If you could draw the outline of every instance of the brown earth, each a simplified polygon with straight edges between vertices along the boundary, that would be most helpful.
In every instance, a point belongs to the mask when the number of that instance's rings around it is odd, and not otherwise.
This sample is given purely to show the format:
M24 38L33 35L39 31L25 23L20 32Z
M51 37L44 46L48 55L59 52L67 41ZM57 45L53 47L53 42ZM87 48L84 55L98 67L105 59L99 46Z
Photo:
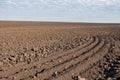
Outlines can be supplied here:
M65 23L35 22L20 22L0 21L0 80L120 80L120 24L103 24L77 23Z

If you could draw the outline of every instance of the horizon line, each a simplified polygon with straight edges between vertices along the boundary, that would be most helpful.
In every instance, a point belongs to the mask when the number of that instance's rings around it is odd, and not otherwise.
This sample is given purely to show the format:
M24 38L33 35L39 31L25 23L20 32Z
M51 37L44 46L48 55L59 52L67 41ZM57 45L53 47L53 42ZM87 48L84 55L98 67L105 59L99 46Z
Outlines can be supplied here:
M84 23L91 24L120 24L120 22L100 22L90 21L92 22L88 21L59 21L47 20L49 21L45 20L0 20L0 22L4 21L13 22L41 22L48 23L46 22L51 23L81 23L86 24Z

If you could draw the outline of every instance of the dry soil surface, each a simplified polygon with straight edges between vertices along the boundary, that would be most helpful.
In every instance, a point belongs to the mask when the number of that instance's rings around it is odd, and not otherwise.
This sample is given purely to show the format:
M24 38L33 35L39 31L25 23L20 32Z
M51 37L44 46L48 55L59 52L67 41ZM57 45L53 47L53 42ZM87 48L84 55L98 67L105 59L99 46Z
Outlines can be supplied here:
M76 23L66 23L34 22L9 22L1 21L0 24L0 80L120 80L120 24L102 24Z

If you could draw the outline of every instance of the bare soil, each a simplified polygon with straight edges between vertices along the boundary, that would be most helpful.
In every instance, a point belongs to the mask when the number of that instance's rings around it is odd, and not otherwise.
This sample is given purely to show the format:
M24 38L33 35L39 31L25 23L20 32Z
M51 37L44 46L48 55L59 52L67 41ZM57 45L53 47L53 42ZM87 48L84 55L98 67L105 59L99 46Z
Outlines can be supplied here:
M35 22L22 22L12 21L14 22L8 21L0 21L0 80L120 80L120 24L100 24L94 23L96 24L84 23L65 23Z

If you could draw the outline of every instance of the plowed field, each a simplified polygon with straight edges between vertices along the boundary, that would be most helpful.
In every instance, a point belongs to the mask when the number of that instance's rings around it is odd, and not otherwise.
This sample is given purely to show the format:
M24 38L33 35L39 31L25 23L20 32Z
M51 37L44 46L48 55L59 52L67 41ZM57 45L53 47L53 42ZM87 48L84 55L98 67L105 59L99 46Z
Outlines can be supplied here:
M120 24L105 24L73 23L53 23L45 22L47 23L41 22L7 22L1 21L0 24L0 80L120 80Z

